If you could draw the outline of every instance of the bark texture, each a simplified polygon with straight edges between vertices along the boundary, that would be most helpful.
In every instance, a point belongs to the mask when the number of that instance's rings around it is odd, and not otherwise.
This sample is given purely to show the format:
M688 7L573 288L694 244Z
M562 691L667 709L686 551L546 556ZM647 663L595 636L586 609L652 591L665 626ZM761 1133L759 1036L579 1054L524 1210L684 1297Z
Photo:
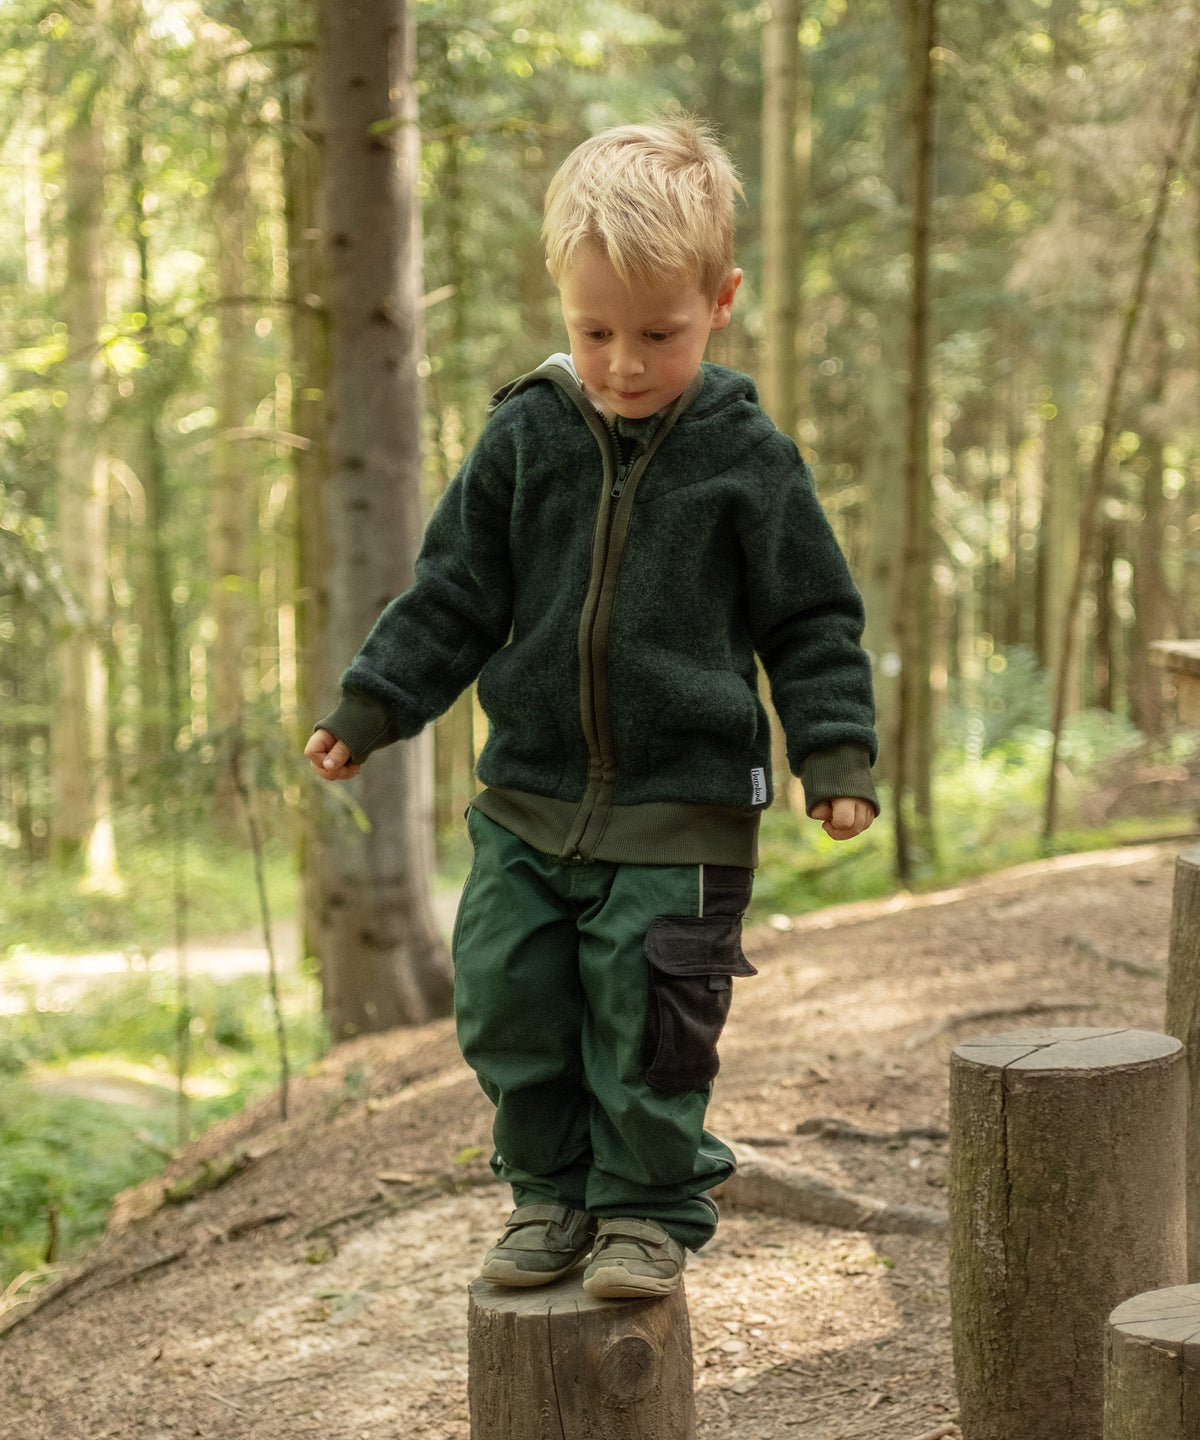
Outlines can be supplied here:
M469 1289L469 1399L471 1440L695 1440L692 1351L684 1288L661 1300L595 1300L582 1289L580 1270L553 1285L531 1290L506 1290L477 1279Z
M763 33L763 188L762 211L763 253L763 361L759 383L764 407L783 432L797 439L801 388L800 344L804 186L800 161L802 58L798 32L802 16L802 0L773 0Z
M1200 1433L1200 1286L1189 1285L1143 1293L1119 1305L1110 1316L1106 1338L1103 1440L1194 1440Z
M929 448L930 263L932 238L933 169L935 98L933 58L936 38L936 0L906 0L905 19L909 59L909 121L914 167L911 245L912 264L905 433L906 438L897 599L893 614L900 667L892 746L896 878L908 885L921 861L930 859L933 846L932 757L933 739L931 673L933 654L931 577L932 555L932 495Z
M759 384L763 406L784 433L798 440L801 419L807 408L806 351L802 336L803 243L807 158L811 147L809 106L799 34L802 12L802 0L773 0L763 31L762 173L763 319L762 356ZM794 792L782 726L768 702L772 728L772 770L776 791L794 810Z
M421 536L418 289L419 233L414 194L417 134L411 69L415 45L404 0L323 1L318 7L317 88L324 151L321 220L331 361L328 440L329 472L323 516L329 540L326 644L319 646L331 667L323 679L322 709L333 705L338 677L384 606L410 583ZM313 848L307 931L321 962L326 1013L334 1039L427 1020L450 1009L452 986L448 958L434 919L429 890L432 867L432 784L428 737L379 752L350 788L359 815L332 804L324 808Z
M950 1274L954 1354L964 1440L1099 1440L1102 1428L1104 1324L1113 1307L1141 1291L1180 1283L1185 1278L1184 1163L1187 1070L1179 1041L1144 1030L1066 1028L1020 1030L963 1043L954 1052L951 1068Z
M1186 1150L1188 1280L1200 1282L1200 847L1191 847L1180 852L1176 860L1170 927L1165 1032L1182 1042L1186 1048L1189 1098Z

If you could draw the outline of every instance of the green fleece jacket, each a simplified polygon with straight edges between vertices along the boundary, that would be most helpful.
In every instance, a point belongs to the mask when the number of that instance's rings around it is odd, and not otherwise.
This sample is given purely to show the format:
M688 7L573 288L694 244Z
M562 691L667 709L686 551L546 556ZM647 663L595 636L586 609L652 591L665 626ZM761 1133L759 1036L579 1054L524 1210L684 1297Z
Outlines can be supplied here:
M475 680L490 730L477 770L487 789L472 803L537 848L570 858L640 863L756 864L757 817L771 800L771 729L757 690L756 654L761 658L787 739L789 763L804 782L808 807L843 794L877 802L869 771L875 754L871 668L861 645L862 604L797 448L761 411L750 379L707 362L687 392L661 417L607 425L584 395L565 356L554 358L498 394L486 430L430 519L412 587L388 605L342 678L343 700L320 724L346 743L357 762L384 743L415 735Z

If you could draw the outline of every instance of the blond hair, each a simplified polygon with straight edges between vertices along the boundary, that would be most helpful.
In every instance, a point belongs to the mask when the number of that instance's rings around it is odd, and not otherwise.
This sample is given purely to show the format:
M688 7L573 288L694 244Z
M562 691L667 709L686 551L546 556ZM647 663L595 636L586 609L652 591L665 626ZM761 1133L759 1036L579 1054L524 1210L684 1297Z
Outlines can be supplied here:
M681 113L601 132L574 149L553 176L547 191L542 232L550 273L557 283L581 244L598 245L622 279L653 283L665 276L693 279L704 294L715 298L733 266L734 207L743 191L731 161L706 124Z

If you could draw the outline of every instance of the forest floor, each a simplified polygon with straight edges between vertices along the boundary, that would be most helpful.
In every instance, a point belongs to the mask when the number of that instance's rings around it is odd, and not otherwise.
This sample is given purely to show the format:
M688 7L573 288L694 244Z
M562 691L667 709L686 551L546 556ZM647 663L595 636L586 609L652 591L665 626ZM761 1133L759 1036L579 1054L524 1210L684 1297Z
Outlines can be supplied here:
M161 1178L119 1197L105 1240L37 1304L0 1321L0 1438L10 1440L176 1440L180 1437L467 1440L466 1288L510 1206L487 1169L489 1108L458 1056L450 1021L341 1045L293 1085L288 1122L270 1098L209 1132L166 1172L191 1198L165 1205ZM1161 1027L1175 844L1073 856L993 875L938 894L843 906L796 920L788 932L760 926L746 932L746 951L760 976L739 983L709 1121L716 1134L847 1189L909 1206L945 1209L946 1142L894 1136L898 1130L947 1127L947 1057L964 1037L1033 1025ZM715 1241L690 1260L686 1278L695 1358L699 1440L907 1440L956 1434L944 1238L846 1231L728 1205ZM822 1117L845 1121L882 1139L796 1127Z

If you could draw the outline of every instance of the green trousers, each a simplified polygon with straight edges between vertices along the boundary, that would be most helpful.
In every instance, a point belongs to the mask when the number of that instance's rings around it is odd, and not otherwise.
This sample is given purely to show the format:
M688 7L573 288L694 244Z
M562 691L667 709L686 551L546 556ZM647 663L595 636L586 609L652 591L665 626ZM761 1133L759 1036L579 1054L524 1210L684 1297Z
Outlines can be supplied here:
M513 1188L514 1204L554 1201L604 1217L650 1218L690 1249L706 1243L716 1226L716 1207L705 1193L732 1174L734 1157L703 1125L717 1063L716 1041L729 1006L732 976L755 974L740 952L741 916L749 900L752 872L734 867L617 865L603 862L571 863L540 852L472 808L467 819L476 854L454 927L455 1011L461 1051L495 1106L493 1170Z

